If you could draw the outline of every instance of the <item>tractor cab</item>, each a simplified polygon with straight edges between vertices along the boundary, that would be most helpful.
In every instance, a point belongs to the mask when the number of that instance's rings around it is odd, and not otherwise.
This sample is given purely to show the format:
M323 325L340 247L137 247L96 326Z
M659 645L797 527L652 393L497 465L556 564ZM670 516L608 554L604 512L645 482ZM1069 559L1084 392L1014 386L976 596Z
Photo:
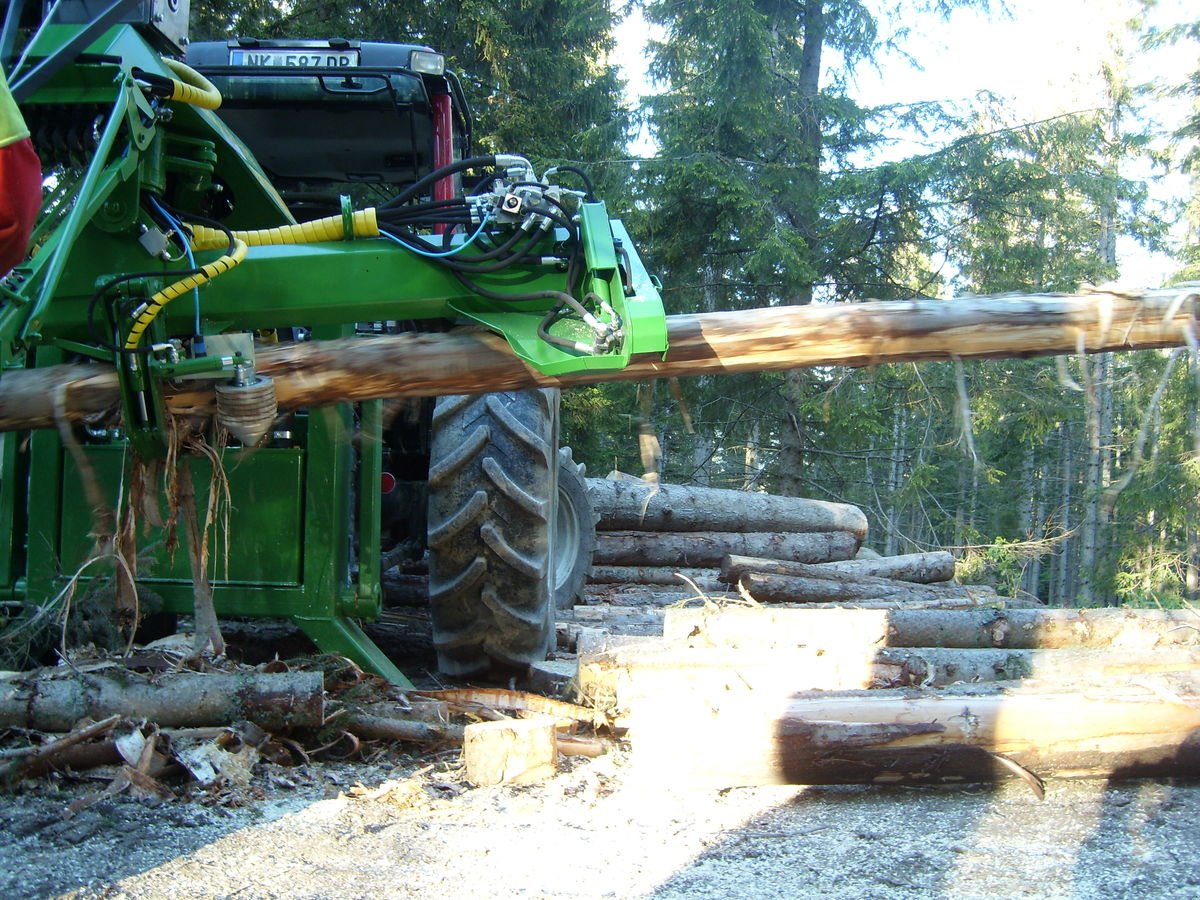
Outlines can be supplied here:
M437 168L470 155L472 116L457 76L446 71L444 57L427 46L336 39L320 40L275 40L240 38L222 42L196 42L187 47L186 62L215 84L224 99L218 114L250 149L299 220L338 213L340 194L349 194L358 202L374 202L390 196ZM434 199L449 199L456 189L448 179L434 186Z

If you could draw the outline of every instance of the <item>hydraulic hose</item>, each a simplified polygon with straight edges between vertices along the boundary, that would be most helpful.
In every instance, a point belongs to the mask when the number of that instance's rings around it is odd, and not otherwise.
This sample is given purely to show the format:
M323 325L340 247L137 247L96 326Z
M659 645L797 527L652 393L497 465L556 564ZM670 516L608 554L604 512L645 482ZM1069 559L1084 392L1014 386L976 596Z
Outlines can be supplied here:
M206 78L198 72L184 63L170 58L164 58L164 63L179 77L180 81L172 80L173 90L168 99L210 110L216 110L221 106L222 98L217 88Z
M133 70L134 78L158 96L208 110L216 110L221 106L222 98L217 88L206 78L194 69L179 61L163 57L163 62L178 78L168 78L137 68Z
M429 173L411 185L395 197L382 205L383 210L391 209L404 204L441 179L472 168L496 167L497 157L492 154L484 156L474 157L458 161L442 167Z
M347 234L344 219L341 215L331 216L294 225L248 231L233 232L235 238L248 246L263 246L338 241L353 237L379 237L379 229L374 208L353 212L351 234ZM194 250L216 249L227 245L228 235L221 230L200 225L190 224L192 231L191 245Z
M153 295L133 312L133 323L122 347L127 351L133 351L138 349L143 334L161 311L170 301L208 282L237 265L245 258L248 248L247 243L235 236L232 252L200 267L199 271L164 288Z

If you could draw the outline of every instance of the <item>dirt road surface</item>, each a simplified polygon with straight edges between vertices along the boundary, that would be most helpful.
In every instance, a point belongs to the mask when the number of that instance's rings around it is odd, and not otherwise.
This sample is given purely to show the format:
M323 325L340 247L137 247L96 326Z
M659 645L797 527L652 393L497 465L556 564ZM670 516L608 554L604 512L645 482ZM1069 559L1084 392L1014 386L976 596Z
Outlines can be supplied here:
M643 780L616 755L575 763L546 783L529 787L467 788L452 757L431 768L407 760L283 769L262 764L250 788L183 801L105 800L68 819L62 813L69 802L97 785L65 787L44 783L0 798L0 898L477 898L803 898L1200 897L1200 784L1052 782L1042 803L1022 783L950 790L885 788L761 788L724 791L688 790ZM705 752L682 742L680 753Z

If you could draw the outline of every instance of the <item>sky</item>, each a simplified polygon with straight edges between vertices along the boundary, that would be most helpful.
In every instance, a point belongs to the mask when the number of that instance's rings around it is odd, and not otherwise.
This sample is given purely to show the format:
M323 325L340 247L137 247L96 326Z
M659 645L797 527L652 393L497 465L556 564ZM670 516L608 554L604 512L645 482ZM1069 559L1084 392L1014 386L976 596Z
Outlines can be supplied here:
M931 15L904 24L911 30L903 46L924 68L917 69L898 55L883 59L878 69L862 67L849 89L864 106L935 100L967 102L983 91L1002 97L1014 121L1032 121L1104 104L1104 84L1100 74L1100 61L1108 56L1110 45L1137 4L1131 0L1007 0L1008 16L959 9L947 21ZM644 42L650 31L636 12L618 28L616 60L627 77L629 101L636 105L640 95L654 92L646 77ZM1130 79L1137 84L1157 79L1179 83L1196 64L1193 45L1147 53L1131 46L1127 55ZM1167 257L1148 253L1127 240L1119 244L1123 284L1140 287L1158 286L1176 265ZM1195 20L1195 6L1185 0L1160 0L1152 15L1159 24ZM1155 101L1144 114L1164 133L1181 120L1183 108L1168 101ZM1152 190L1162 197L1181 196L1188 186L1179 175L1154 180ZM636 155L653 155L653 143L644 134L631 148ZM910 145L911 152L925 152L954 137L933 135L932 144ZM1149 177L1157 173L1126 171L1128 177Z

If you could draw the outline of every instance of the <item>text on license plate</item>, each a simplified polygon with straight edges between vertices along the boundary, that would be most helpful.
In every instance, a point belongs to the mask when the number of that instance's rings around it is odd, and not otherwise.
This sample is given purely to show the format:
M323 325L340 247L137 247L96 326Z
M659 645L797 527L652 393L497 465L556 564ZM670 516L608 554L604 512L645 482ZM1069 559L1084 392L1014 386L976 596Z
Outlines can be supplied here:
M328 68L352 67L358 65L359 58L357 51L311 51L241 50L236 49L231 51L231 65L240 66Z

